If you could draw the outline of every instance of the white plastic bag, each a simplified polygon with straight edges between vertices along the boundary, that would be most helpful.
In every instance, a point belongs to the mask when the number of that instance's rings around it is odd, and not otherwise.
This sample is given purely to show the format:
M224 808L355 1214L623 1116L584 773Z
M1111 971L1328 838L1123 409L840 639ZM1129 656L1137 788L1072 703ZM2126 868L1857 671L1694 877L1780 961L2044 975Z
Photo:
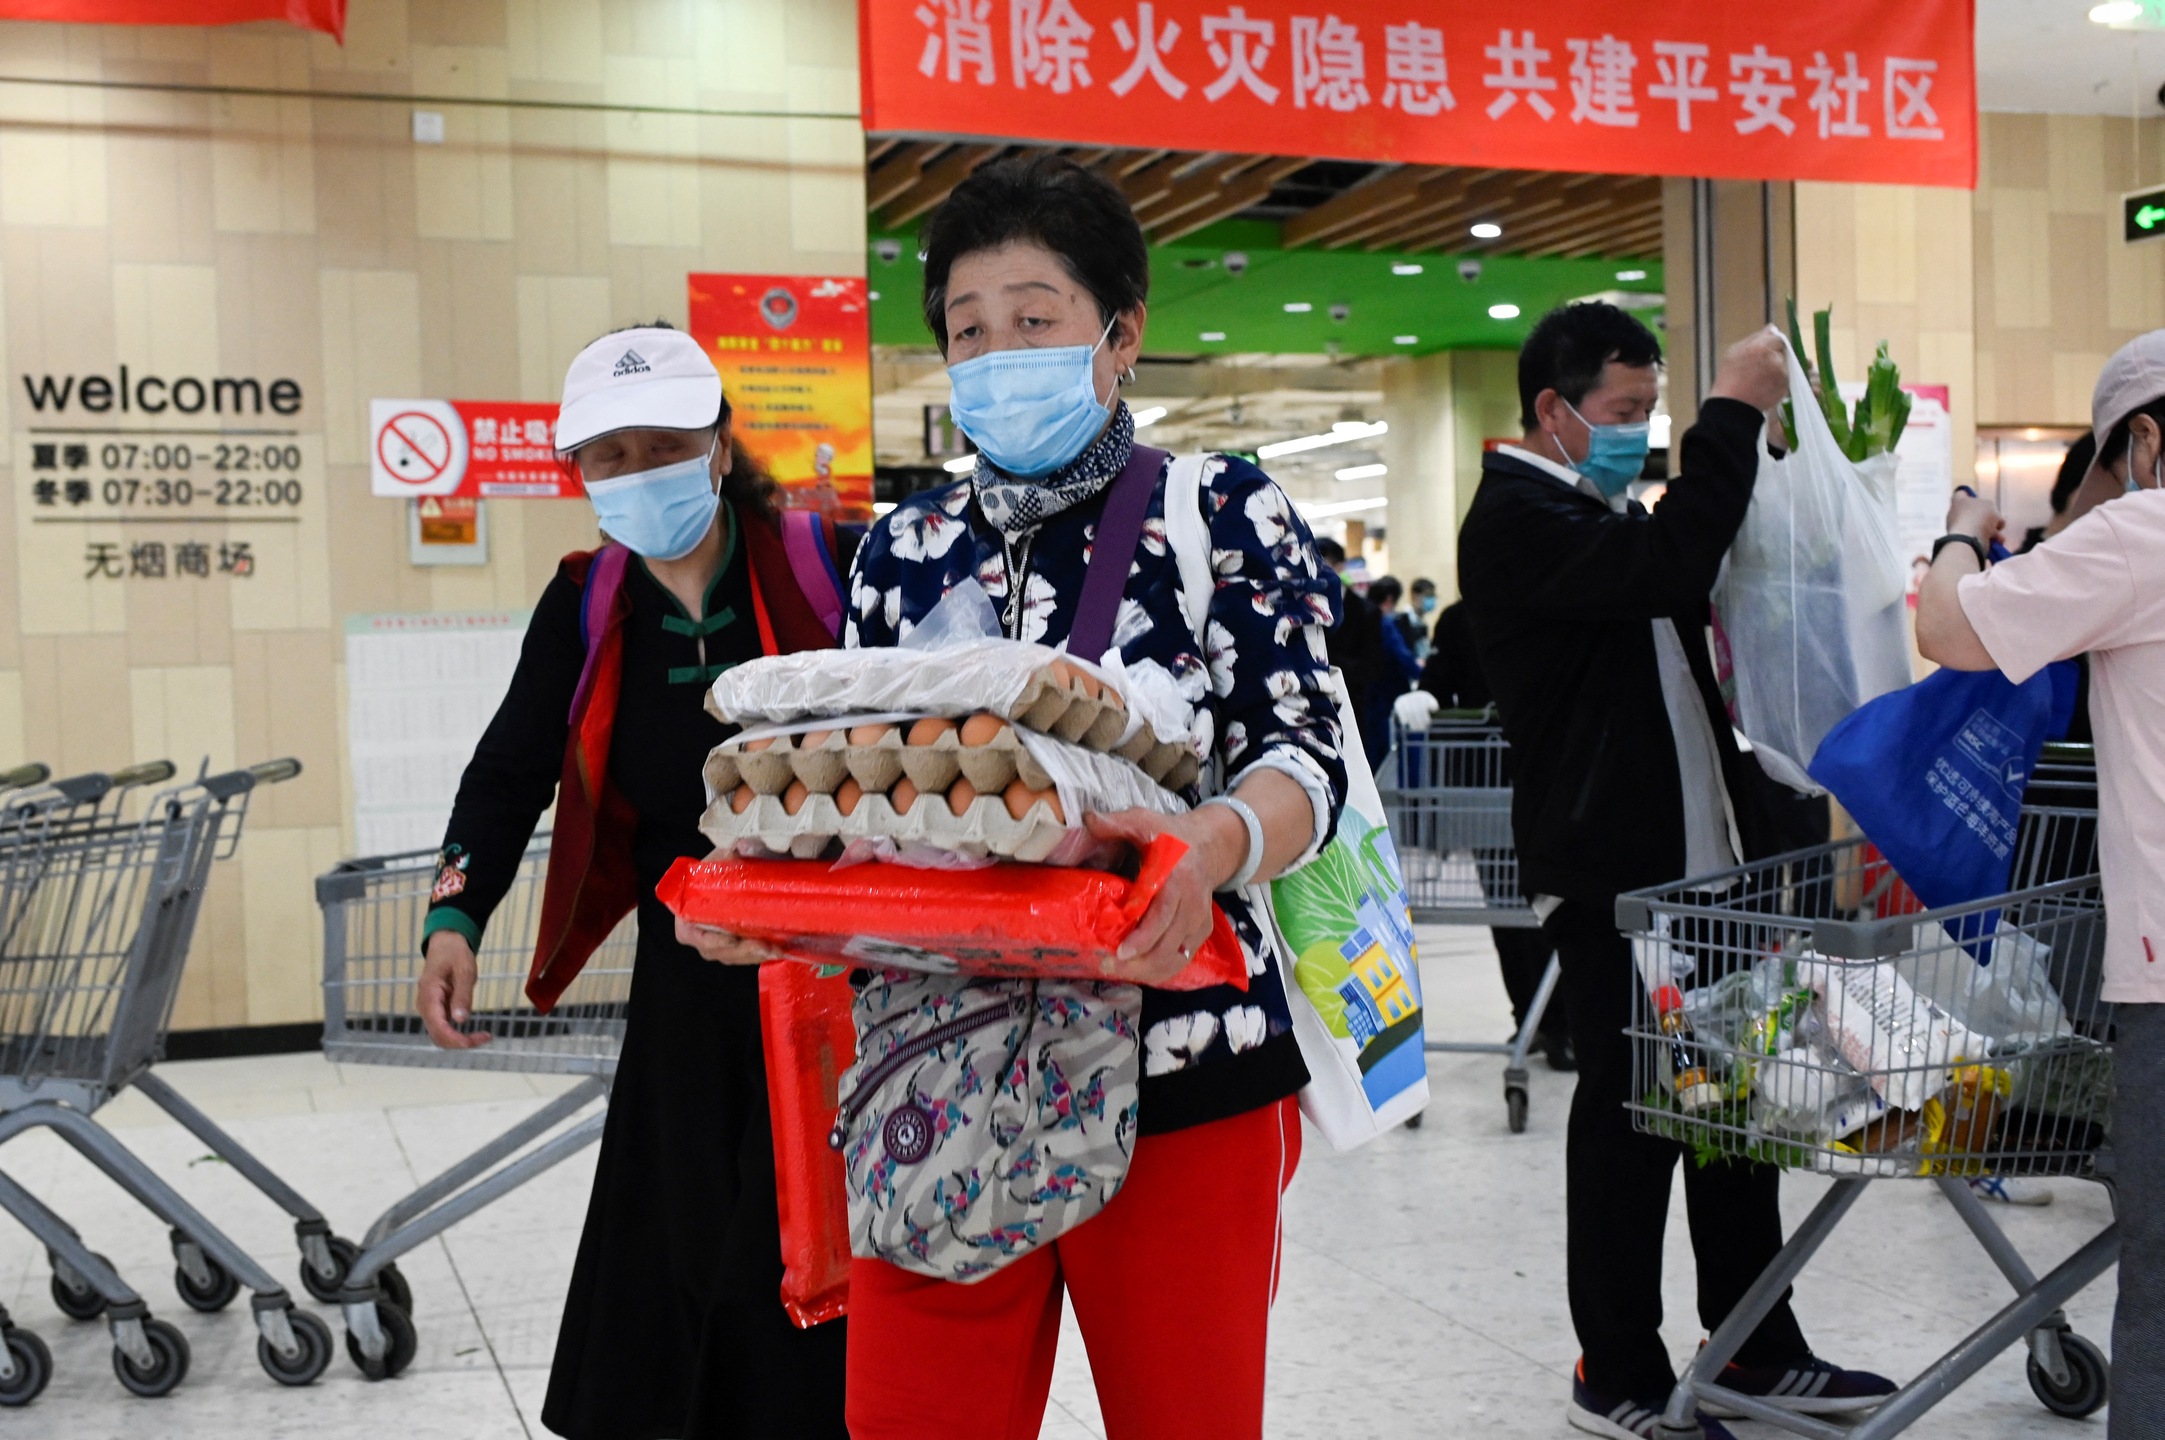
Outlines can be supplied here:
M1788 356L1795 427L1790 453L1776 460L1763 442L1753 501L1728 556L1715 598L1735 672L1739 724L1771 774L1798 788L1815 790L1803 773L1825 734L1864 702L1910 683L1905 596L1907 579L1897 540L1892 455L1859 464L1850 461L1835 440L1794 351Z

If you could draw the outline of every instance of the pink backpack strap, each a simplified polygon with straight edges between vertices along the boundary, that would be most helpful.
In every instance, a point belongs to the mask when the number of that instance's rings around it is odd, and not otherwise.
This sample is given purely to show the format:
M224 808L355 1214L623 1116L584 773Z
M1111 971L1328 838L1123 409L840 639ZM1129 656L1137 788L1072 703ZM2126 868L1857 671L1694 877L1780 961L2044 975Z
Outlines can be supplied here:
M823 519L818 513L804 510L785 510L781 516L784 545L797 586L830 635L839 637L845 613L839 576L822 533Z
M581 596L581 637L586 653L570 711L570 719L575 725L592 688L598 664L604 648L602 643L628 570L630 552L624 545L611 543L594 553L589 563Z

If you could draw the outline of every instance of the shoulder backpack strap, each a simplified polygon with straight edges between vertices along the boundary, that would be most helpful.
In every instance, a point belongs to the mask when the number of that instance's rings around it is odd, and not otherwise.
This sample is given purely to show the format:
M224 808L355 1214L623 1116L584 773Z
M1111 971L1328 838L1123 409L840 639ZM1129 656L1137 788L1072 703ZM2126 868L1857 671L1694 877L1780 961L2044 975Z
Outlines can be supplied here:
M631 553L625 546L612 543L592 554L586 569L580 607L580 630L585 658L572 702L569 719L576 721L592 689L603 648L601 642L622 589Z
M837 571L822 534L822 518L816 511L788 510L782 513L782 535L791 570L799 589L831 636L839 636L844 610L841 588Z
M1202 513L1201 481L1209 456L1199 453L1178 456L1173 460L1167 478L1165 513L1168 544L1176 562L1182 606L1192 632L1202 639L1216 586L1209 523Z
M1168 453L1136 444L1122 473L1110 484L1096 529L1092 553L1067 643L1068 653L1096 663L1109 649L1135 551L1141 537L1150 500Z

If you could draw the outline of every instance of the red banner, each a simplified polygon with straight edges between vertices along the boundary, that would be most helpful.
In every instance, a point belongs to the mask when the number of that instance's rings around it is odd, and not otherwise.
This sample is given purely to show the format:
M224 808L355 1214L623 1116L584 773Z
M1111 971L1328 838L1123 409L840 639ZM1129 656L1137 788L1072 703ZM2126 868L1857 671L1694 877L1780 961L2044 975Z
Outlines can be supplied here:
M689 277L689 328L719 369L733 413L732 432L784 487L791 506L824 511L843 521L870 520L873 470L869 315L864 278L693 273Z
M51 22L183 26L214 26L272 20L329 34L342 42L347 0L0 0L0 18Z
M1717 0L1567 0L1536 8L1485 0L984 0L861 0L863 115L867 130L1145 148L1297 155L1487 167L1755 179L1975 185L1976 121L1972 0L1819 0L1764 9Z

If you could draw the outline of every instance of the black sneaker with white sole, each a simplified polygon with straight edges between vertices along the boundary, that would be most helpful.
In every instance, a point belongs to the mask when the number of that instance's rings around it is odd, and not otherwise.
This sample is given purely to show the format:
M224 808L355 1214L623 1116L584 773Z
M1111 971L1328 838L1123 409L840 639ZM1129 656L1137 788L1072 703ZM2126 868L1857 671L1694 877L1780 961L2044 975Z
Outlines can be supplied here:
M1812 1355L1786 1364L1746 1366L1731 1362L1715 1380L1715 1384L1798 1414L1827 1415L1849 1414L1876 1408L1899 1389L1894 1381L1870 1372L1843 1369ZM1733 1417L1739 1413L1709 1399L1705 1406L1710 1413Z
M1654 1440L1667 1396L1648 1404L1625 1397L1602 1393L1585 1384L1581 1367L1574 1375L1572 1398L1567 1414L1568 1423L1577 1430L1615 1440ZM1705 1440L1735 1440L1733 1432L1703 1411L1695 1415Z

